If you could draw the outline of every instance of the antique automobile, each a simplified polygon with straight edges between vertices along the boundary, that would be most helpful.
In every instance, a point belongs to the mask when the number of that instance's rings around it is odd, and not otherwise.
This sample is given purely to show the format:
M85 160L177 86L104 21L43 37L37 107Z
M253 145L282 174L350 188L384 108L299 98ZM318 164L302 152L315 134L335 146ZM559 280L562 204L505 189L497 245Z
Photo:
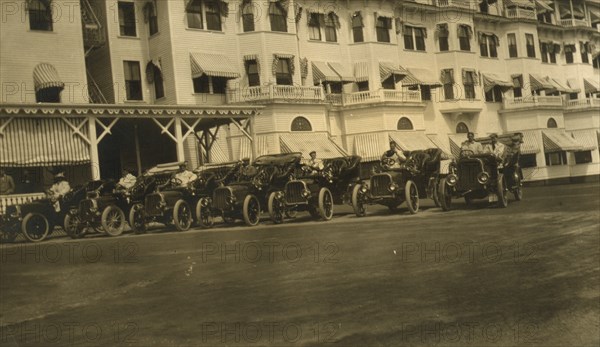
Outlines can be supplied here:
M358 184L353 187L352 196L352 204L355 214L360 217L366 215L366 204L378 204L387 206L392 211L396 211L399 205L405 202L411 215L417 213L419 209L419 198L433 198L434 192L431 188L439 170L442 151L436 148L431 149L406 152L407 160L398 167L394 167L395 163L393 159L384 159L381 164L381 172L372 175L368 184Z
M500 157L488 152L480 153L474 153L469 150L462 150L458 159L451 165L448 173L440 177L438 189L438 199L444 212L450 210L452 198L464 197L466 204L470 205L474 199L483 199L487 198L490 203L496 203L501 207L508 207L508 192L513 192L516 201L522 200L522 182L523 176L522 171L518 163L520 155L520 144L522 140L522 133L512 133L499 136L497 141L505 144L505 151ZM474 139L483 145L487 145L492 140L488 137Z
M16 206L8 206L4 215L0 217L0 232L2 235L1 239L5 242L13 242L20 231L29 242L39 242L44 240L54 229L58 225L62 227L66 230L66 217L69 211L76 207L81 200L85 198L87 191L94 190L103 183L100 181L92 181L84 185L76 187L56 201L52 199L47 198Z
M361 156L350 156L323 160L323 170L315 171L307 166L302 166L298 173L294 175L298 178L291 180L285 184L284 190L271 192L268 199L268 209L271 219L278 224L284 222L284 216L300 211L308 211L313 218L319 218L323 220L330 220L333 216L333 205L346 203L350 201L352 190L355 185L360 182L360 166Z
M302 157L302 153L286 153L260 156L250 165L243 167L237 181L214 190L212 201L208 199L203 200L203 205L199 212L200 219L207 221L217 216L221 216L225 222L231 223L238 219L242 219L249 226L257 225L260 221L260 214L266 210L268 197L273 192L283 190L286 183L297 169ZM212 221L205 226L212 226Z

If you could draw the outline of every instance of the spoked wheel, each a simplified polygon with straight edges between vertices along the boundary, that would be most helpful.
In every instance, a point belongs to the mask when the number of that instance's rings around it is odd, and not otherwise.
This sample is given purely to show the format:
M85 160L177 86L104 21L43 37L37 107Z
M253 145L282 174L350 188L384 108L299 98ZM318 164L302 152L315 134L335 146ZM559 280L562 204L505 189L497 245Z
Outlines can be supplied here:
M507 194L508 192L505 186L504 178L503 174L499 174L498 177L497 186L498 204L499 207L506 208L508 205L508 198Z
M411 180L407 180L405 187L405 199L409 210L411 214L416 214L419 209L419 195L418 190L416 184Z
M273 192L269 194L268 205L268 209L270 217L275 224L280 224L283 222L284 218L285 204L282 199L278 198L278 192Z
M68 236L74 239L83 237L83 233L84 229L81 225L79 216L77 214L67 213L64 219L63 227Z
M352 193L352 203L353 209L357 217L362 217L366 215L366 207L363 203L361 195L362 195L361 189L362 185L358 184L354 186Z
M439 200L439 196L438 192L439 184L434 180L432 180L431 184L432 188L431 186L432 201L433 200L436 207L441 207L441 203Z
M183 200L178 200L175 205L173 211L173 222L176 229L180 231L184 231L188 230L191 226L193 219L191 210L188 203Z
M21 224L21 230L26 239L31 242L39 242L44 240L47 236L49 232L50 226L48 219L42 214L38 213L30 213L26 215Z
M516 201L521 201L523 197L523 194L522 187L518 187L513 190L513 194L515 198Z
M437 192L438 196L438 200L443 211L449 211L451 208L451 202L452 198L451 194L450 189L446 182L446 178L442 178L439 182Z
M129 224L133 231L137 234L141 234L146 232L147 228L144 215L143 207L140 203L132 206L130 210L129 217Z
M203 228L209 228L213 227L214 223L214 219L211 212L211 208L209 199L205 198L201 198L198 202L196 206L196 220L199 226Z
M245 223L249 226L254 226L258 224L260 220L260 204L257 198L253 195L247 195L244 200L243 207L243 216Z
M101 224L104 231L110 236L119 236L123 233L124 227L126 222L124 212L118 207L114 205L111 205L105 208L101 216Z
M326 221L331 220L333 216L333 198L331 192L328 188L324 187L320 189L318 201L319 205L319 214L322 219Z

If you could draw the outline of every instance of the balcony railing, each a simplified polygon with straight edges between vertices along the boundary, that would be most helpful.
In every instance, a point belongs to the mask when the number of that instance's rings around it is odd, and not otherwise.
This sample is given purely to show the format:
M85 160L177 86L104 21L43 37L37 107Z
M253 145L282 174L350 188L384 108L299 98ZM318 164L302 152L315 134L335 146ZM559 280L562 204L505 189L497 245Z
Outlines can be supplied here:
M336 94L331 94L327 95L327 101L337 106L345 106L385 102L421 102L421 95L419 91L406 91L394 90L378 89L380 90L365 91L352 93Z
M291 85L272 85L267 85L228 90L227 95L227 103L241 103L250 102L273 101L279 101L295 103L321 103L325 100L323 91L321 87L289 86Z
M518 7L513 7L509 8L505 8L505 13L507 18L518 19L524 19L537 20L537 16L535 10L531 9L527 9Z
M434 0L434 3L439 7L457 7L464 8L468 9L471 8L471 4L469 0Z
M565 102L565 107L569 109L585 108L594 107L600 107L600 99L594 98L587 98L585 99L569 100Z
M558 23L562 26L571 27L590 27L591 25L584 19L568 18L570 19L560 19Z
M563 100L561 96L527 96L525 97L519 97L512 99L503 99L503 105L504 109L509 109L529 107L536 106L556 106L563 107Z

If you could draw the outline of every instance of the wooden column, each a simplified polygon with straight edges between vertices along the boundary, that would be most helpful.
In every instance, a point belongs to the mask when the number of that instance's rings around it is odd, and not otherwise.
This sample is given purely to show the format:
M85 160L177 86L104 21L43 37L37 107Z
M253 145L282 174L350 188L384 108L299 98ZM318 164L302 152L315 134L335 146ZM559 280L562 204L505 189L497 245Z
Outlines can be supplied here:
M184 142L182 131L181 117L176 117L174 122L175 128L175 133L177 152L177 160L180 161L185 161Z
M88 119L88 125L90 145L90 156L91 178L93 180L98 180L101 178L100 171L100 167L98 149L98 143L96 129L96 118L89 116Z

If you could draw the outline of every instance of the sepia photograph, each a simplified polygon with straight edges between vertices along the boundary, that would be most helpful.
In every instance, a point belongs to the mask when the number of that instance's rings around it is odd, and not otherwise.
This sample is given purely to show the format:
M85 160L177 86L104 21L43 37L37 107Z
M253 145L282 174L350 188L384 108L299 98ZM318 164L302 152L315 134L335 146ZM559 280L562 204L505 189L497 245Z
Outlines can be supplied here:
M0 346L113 346L418 347L600 347L600 1L589 0L0 0Z

